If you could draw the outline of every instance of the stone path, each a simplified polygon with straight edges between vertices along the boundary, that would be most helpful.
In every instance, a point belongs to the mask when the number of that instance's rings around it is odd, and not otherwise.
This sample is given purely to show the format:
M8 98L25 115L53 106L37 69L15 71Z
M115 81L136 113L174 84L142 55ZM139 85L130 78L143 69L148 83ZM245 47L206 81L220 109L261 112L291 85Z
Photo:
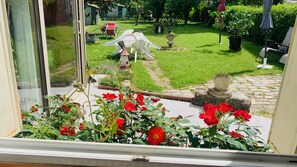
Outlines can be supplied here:
M252 103L250 111L256 113L258 113L263 116L270 117L274 110L279 91L282 75L281 74L277 75L270 75L252 76L234 77L232 82L229 88L232 91L240 91L250 98ZM167 90L163 91L164 94L177 96L194 97L194 94L197 89L202 89L204 90L213 87L213 82L209 80L209 82L201 86L192 86L185 90Z

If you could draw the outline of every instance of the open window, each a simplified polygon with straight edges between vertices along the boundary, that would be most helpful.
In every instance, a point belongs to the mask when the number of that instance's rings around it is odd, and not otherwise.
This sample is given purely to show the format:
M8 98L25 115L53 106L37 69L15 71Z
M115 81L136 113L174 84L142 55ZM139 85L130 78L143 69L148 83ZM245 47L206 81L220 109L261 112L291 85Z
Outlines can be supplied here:
M240 152L238 151L214 150L192 149L173 147L160 147L118 144L94 143L30 140L2 138L0 141L0 162L33 163L69 165L100 166L282 166L296 166L296 156L288 156L276 154ZM1 80L0 95L0 137L10 137L20 129L21 121L19 102L19 90L17 90L17 71L14 71L15 67L13 56L13 52L17 52L22 45L16 46L14 51L11 50L11 44L9 32L6 8L6 1L0 1L0 22L5 24L0 24L0 50L4 51L0 53L0 74ZM16 15L23 18L26 22L27 27L22 27L22 31L31 32L29 37L24 36L18 41L25 42L21 40L31 41L30 47L25 49L28 53L24 53L30 61L40 62L44 63L44 67L48 68L48 64L50 60L47 59L46 52L54 52L46 46L45 41L38 42L37 38L40 39L46 39L44 25L43 21L33 23L31 14L32 10L40 14L42 19L42 11L45 1L22 0L13 2L19 2L24 4L15 9L22 10L24 16ZM292 56L289 56L286 70L285 79L282 86L284 93L280 94L277 111L285 110L289 113L288 117L278 117L278 115L285 115L285 111L280 114L277 112L271 135L271 140L279 151L282 146L280 142L276 142L275 138L279 138L285 135L278 133L289 124L281 124L291 116L292 122L295 122L294 118L296 111L296 104L294 100L297 90L294 78L295 66L297 59ZM84 75L85 59L82 55L84 54L84 32L82 22L78 19L72 28L76 31L71 35L76 36L74 45L79 49L74 52L80 55L76 61L77 69L77 80L84 81ZM50 79L43 83L39 83L42 77L49 78L50 74L47 68L42 76L42 70L37 64L33 71L33 75L34 81L27 80L30 84L30 88L40 89L36 94L43 94L41 90L42 86L49 85ZM287 133L290 140L284 148L284 150L290 150L291 153L295 153L296 135L296 129L291 128L291 132ZM79 18L83 18L81 14L83 10L82 1L77 0L75 1L69 1L78 12L71 16ZM292 46L289 55L295 55L297 51L297 36L295 28L294 32ZM44 59L37 56L43 52ZM48 37L49 39L54 40L58 37ZM297 124L290 124L291 127L297 127ZM33 30L36 25L40 28ZM37 78L40 74L41 78Z

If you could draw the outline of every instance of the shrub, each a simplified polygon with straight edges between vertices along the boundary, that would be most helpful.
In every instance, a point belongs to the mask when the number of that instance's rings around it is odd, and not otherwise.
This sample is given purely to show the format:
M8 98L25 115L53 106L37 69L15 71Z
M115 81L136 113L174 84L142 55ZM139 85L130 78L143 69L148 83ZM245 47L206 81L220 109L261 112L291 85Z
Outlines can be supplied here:
M293 27L295 22L295 20L297 13L297 5L283 4L278 4L280 5L273 6L271 12L273 20L274 27L272 31L269 35L269 39L279 42L281 42L284 38L289 27ZM249 13L249 14L254 23L254 26L250 29L249 30L250 37L258 42L264 42L264 33L261 31L260 26L262 19L263 11L263 7L239 6L230 6L226 12L226 19L225 21L227 25L231 15L235 13L240 13L244 12Z

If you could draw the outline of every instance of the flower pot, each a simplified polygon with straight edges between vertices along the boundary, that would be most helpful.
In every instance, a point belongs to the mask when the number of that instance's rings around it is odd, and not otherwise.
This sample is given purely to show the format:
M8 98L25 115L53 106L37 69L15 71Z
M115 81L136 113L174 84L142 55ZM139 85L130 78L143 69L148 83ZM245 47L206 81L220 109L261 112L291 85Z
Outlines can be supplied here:
M241 50L241 43L242 37L240 36L230 36L229 39L229 49L233 51L237 51Z
M230 79L229 75L223 74L219 74L215 76L214 79L214 86L216 90L221 91L227 91L228 88L231 82L231 77Z
M168 34L164 37L169 41L167 43L170 49L171 47L172 49L172 45L175 43L173 41L176 36L175 34Z

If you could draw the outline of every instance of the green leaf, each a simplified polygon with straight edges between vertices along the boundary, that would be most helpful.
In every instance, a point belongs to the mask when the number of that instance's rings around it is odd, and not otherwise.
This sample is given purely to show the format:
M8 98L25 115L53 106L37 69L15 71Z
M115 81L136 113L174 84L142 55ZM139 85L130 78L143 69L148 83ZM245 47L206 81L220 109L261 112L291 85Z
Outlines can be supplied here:
M236 140L233 138L228 138L227 141L230 145L235 147L235 148L239 150L240 149L246 151L248 151L245 145L244 145L240 142Z
M188 136L186 132L183 130L178 130L177 132L180 136L185 137L187 137Z
M210 137L214 136L217 132L217 126L212 126L209 130L209 135Z
M182 119L177 122L181 123L189 123L191 122L187 119Z
M160 118L158 118L155 123L156 126L162 126L164 122L164 119Z
M141 145L145 144L142 139L134 139L133 143L134 142L136 144L143 144Z
M146 116L150 116L153 115L153 112L149 111L146 111L142 112L142 115Z

